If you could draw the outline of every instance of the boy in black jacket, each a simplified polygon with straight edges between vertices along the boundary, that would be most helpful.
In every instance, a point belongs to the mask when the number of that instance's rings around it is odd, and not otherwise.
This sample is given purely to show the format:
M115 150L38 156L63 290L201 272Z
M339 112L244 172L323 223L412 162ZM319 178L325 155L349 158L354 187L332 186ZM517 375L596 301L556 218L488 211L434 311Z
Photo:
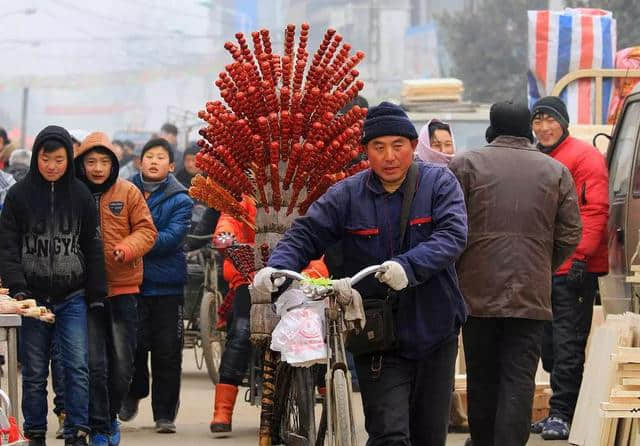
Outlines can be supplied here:
M49 325L36 319L24 318L20 340L23 384L22 407L24 418L24 431L32 446L44 445L47 425L47 380L52 341L56 339L65 373L65 407L67 415L65 438L65 445L87 445L89 390L87 320L88 311L101 311L106 293L105 271L102 244L99 236L97 207L91 193L74 175L72 141L68 132L59 126L49 126L40 132L34 143L34 153L28 175L9 191L0 219L0 273L3 282L17 299L34 298L38 304L50 307L56 315L56 324Z

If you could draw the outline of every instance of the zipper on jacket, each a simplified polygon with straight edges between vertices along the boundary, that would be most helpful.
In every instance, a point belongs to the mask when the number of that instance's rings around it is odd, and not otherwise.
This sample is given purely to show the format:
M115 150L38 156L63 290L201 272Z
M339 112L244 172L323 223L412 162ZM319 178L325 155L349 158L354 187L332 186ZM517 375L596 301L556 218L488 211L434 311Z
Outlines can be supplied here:
M55 230L54 232L55 222L55 212L54 197L55 195L54 182L51 182L51 188L50 213L51 221L49 227L49 282L50 286L49 287L50 293L53 289L53 281L54 259L54 239L53 241Z
M586 182L582 184L581 199L582 205L586 205L587 204L586 193Z

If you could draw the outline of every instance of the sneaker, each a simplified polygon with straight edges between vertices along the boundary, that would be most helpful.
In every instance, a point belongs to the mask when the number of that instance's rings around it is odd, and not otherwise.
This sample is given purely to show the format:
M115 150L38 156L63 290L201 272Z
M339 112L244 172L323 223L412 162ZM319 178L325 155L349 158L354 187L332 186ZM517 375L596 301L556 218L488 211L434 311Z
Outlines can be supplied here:
M532 423L530 429L530 433L537 434L543 433L542 432L547 422L549 418L550 417L546 417L536 422Z
M111 430L111 434L109 442L109 446L117 446L119 445L121 440L120 423L117 418L112 421Z
M83 431L78 431L75 436L76 437L69 438L65 438L65 446L88 446L87 439L87 433Z
M130 421L134 419L137 415L138 411L139 400L134 398L126 397L123 402L120 410L119 415L120 420L125 421Z
M91 435L90 444L90 446L109 446L109 437L105 434L100 433L96 433Z
M159 420L157 421L156 422L156 432L159 433L176 433L176 428L175 423L169 420Z
M63 439L64 437L64 426L66 415L64 412L61 413L57 415L59 425L55 438L58 439Z
M549 418L543 429L541 433L541 437L545 440L567 440L569 436L570 428L569 423L559 418L555 417L549 417Z

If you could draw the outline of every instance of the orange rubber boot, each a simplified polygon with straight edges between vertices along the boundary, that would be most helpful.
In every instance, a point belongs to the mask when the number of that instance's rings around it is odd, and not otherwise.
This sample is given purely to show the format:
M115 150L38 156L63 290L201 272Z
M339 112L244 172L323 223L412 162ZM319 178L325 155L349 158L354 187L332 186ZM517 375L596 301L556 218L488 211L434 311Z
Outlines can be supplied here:
M215 387L215 399L213 419L210 424L210 431L213 433L220 433L231 432L232 428L232 416L238 390L238 386L227 384L217 384Z

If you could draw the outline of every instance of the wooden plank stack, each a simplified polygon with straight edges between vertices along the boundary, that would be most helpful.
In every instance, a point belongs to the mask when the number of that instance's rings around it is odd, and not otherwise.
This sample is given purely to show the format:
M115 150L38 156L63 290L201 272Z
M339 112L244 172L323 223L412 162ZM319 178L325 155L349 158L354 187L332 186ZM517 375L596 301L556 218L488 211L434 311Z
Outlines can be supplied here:
M640 315L629 313L622 315L609 315L604 324L598 327L593 333L589 348L586 364L569 440L569 444L581 446L640 446Z

